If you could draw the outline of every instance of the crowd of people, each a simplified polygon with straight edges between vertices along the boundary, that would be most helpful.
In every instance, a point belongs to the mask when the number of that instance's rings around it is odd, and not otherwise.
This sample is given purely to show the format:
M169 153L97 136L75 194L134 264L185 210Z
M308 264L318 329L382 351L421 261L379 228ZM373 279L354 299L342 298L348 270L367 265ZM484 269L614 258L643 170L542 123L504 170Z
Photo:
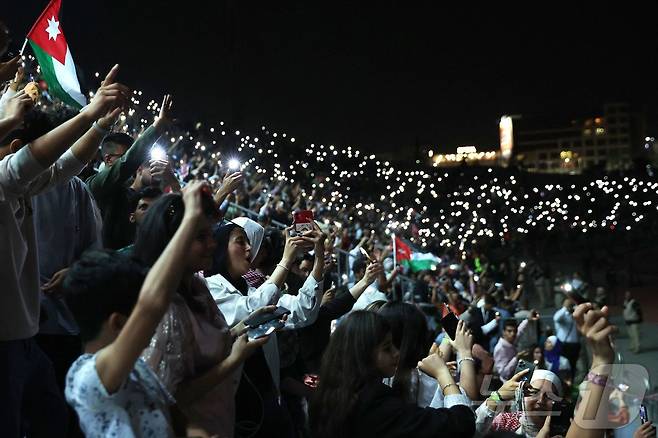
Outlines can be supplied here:
M557 227L582 232L603 227L654 227L648 215L658 184L635 178L621 181L605 177L581 190L559 186L534 190L512 172L463 183L457 174L438 176L422 171L403 172L355 150L321 146L293 147L294 139L281 133L290 147L276 145L279 134L264 129L260 138L235 134L239 140L218 145L201 126L188 131L174 120L174 99L167 94L160 105L149 103L146 111L158 113L150 126L135 97L140 95L120 82L119 65L112 67L80 113L69 110L45 91L33 95L25 85L35 73L17 57L0 65L0 82L7 84L0 99L0 276L4 291L0 299L0 395L4 409L0 413L3 436L215 436L219 437L450 436L491 436L508 432L533 437L599 438L611 427L605 409L612 388L613 336L605 294L591 295L578 274L555 280L539 262L516 256L494 261L473 239L521 240L532 226L556 227L551 211L562 216ZM578 222L589 206L574 196L617 198L628 191L633 194L604 221ZM431 260L422 270L401 255L400 245ZM628 320L639 327L637 307L628 296ZM298 223L294 218L299 212L312 212L313 221ZM558 307L548 324L539 309ZM656 435L649 425L638 432L642 438Z

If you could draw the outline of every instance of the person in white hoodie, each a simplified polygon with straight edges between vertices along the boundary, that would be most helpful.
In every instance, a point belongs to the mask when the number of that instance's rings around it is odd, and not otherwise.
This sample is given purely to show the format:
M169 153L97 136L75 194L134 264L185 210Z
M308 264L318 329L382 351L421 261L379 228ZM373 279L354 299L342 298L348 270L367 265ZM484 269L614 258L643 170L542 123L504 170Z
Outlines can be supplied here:
M259 225L250 220L239 220L248 225L244 228L233 222L225 222L216 227L214 234L217 245L211 275L205 279L214 300L230 326L239 322L259 307L275 304L290 310L284 329L295 329L312 324L317 317L323 292L321 287L324 274L324 236L318 228L301 236L290 237L289 229L285 230L286 242L282 258L266 282L258 288L250 287L242 276L249 271L253 259L252 254L257 254L260 246L252 247L246 229L255 239ZM252 416L257 425L256 436L276 430L280 436L288 436L288 432L295 433L288 412L280 405L280 363L276 336L272 335L259 353L245 364L242 386L238 390L237 427L240 428L241 419ZM315 261L313 271L296 295L283 294L284 282L296 258L303 252L314 249ZM253 392L255 388L259 396L255 400L262 400L262 416L257 413L261 410L251 402L241 403L241 396L246 392Z

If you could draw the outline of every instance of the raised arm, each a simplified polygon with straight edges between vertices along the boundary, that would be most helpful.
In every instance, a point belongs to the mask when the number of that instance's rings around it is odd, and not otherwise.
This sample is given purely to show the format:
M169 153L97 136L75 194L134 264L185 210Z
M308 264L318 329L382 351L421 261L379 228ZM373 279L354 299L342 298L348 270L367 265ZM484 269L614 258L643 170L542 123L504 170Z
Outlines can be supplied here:
M125 325L114 342L99 352L96 361L97 372L107 391L112 394L121 386L132 370L136 361L148 344L167 309L173 295L181 280L184 265L183 261L196 234L199 220L203 213L201 197L204 183L192 183L184 195L185 212L181 224L162 254L150 270L143 284L138 300Z
M462 319L458 323L454 342L454 346L457 351L458 370L460 371L460 375L459 386L463 388L467 395L472 400L477 400L479 396L478 387L476 377L475 363L472 356L473 336Z
M585 303L578 306L574 311L573 315L579 331L585 338L592 352L592 363L589 375L595 375L594 379L588 381L585 389L581 391L581 400L574 414L574 418L566 434L566 438L600 438L604 436L605 430L603 424L607 423L607 401L611 389L606 384L610 374L614 357L614 352L610 340L610 335L616 331L616 327L608 323L608 309L606 305L600 310L593 310L592 303Z
M47 167L54 163L80 136L88 130L93 122L115 109L124 105L129 94L127 87L114 81L118 71L118 65L115 65L108 74L103 84L98 90L91 102L84 110L74 117L36 140L29 145L32 155L43 167Z
M120 159L111 166L106 167L105 169L87 179L87 183L94 196L98 198L102 198L115 188L123 184L133 177L138 168L147 160L150 149L158 139L167 123L169 123L171 115L172 100L170 95L165 95L158 119L137 138L133 144Z

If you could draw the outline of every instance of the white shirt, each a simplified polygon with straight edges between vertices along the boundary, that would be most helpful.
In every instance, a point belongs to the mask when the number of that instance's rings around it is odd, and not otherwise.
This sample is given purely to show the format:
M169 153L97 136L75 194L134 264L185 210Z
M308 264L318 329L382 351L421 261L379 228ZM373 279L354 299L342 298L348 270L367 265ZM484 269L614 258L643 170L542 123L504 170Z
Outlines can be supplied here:
M286 321L284 329L290 330L308 326L316 321L319 310L323 291L319 283L310 274L296 295L281 294L281 290L272 282L267 281L258 288L249 287L248 294L244 295L239 291L226 279L221 274L206 278L208 287L216 303L230 327L238 323L247 317L254 311L261 307L274 304L284 307L291 311ZM268 342L263 347L265 358L277 389L280 382L280 361L276 333L272 333Z
M151 369L141 359L137 360L133 369L127 379L115 393L109 394L101 381L96 369L96 355L84 354L75 361L67 374L65 393L67 401L77 411L81 428L86 437L108 437L112 436L124 438L161 437L174 437L169 418L168 405L173 404L174 400L157 378Z
M578 343L580 338L576 325L575 321L571 313L564 307L563 307L556 311L553 318L557 337L562 343Z
M40 297L39 270L33 211L33 196L56 184L66 181L79 173L84 166L69 149L50 167L44 168L33 156L29 146L25 146L14 154L9 154L0 161L0 282L2 289L0 296L0 341L24 339L34 336L39 329Z
M423 408L429 407L434 408L448 408L459 405L471 406L471 401L465 393L464 389L459 387L461 394L444 395L436 379L417 369L411 371L410 388L412 392L411 397L416 399L416 405ZM385 384L392 387L395 379L393 377L382 379Z
M365 309L373 302L382 300L384 301L388 301L388 296L377 289L376 283L378 282L374 282L367 287L365 291L361 294L353 306L352 311L361 310ZM349 288L351 289L354 285L353 283Z

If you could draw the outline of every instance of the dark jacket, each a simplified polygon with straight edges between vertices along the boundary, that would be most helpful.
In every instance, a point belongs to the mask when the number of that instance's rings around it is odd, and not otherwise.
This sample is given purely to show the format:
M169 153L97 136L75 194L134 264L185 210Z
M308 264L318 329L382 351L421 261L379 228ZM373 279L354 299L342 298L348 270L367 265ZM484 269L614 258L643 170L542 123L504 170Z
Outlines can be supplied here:
M414 404L405 402L396 395L390 387L380 382L375 382L366 386L361 392L347 423L348 436L361 438L368 437L384 438L403 437L425 438L424 437L468 438L472 437L475 431L475 416L470 407L461 405L445 408L421 408Z
M301 352L305 370L312 373L317 373L320 367L321 357L329 342L331 321L342 316L351 310L356 301L349 291L344 291L338 295L332 300L320 307L317 319L312 325L299 329Z
M107 167L98 173L88 178L86 182L95 199L103 217L103 243L104 247L117 250L133 243L135 231L135 226L129 222L129 215L134 209L134 200L135 192L126 186L141 164L148 159L150 149L159 137L160 133L155 127L151 126L145 130L121 158L111 166Z

